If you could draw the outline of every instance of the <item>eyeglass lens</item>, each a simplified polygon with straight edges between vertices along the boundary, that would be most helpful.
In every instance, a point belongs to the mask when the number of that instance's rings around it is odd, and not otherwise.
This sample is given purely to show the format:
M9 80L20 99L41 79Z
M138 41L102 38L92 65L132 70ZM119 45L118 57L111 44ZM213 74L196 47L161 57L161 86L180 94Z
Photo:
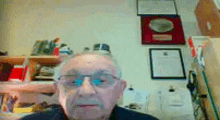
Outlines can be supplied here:
M92 76L88 75L75 75L63 76L61 80L65 82L67 85L72 86L76 86L74 87L81 86L84 80L85 76L89 76L90 77L90 81L92 85L98 86L101 87L105 87L112 84L114 81L113 76L110 74L104 74L100 75L90 75Z

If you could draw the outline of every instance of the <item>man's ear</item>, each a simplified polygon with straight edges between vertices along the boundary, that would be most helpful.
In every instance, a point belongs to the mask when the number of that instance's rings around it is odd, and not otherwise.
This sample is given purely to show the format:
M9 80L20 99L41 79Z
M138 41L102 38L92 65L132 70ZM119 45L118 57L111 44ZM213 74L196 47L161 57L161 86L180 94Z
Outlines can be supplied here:
M123 90L124 91L127 86L127 82L124 80L120 81L122 82L122 86Z
M127 85L126 81L125 80L121 80L120 83L120 93L119 97L121 97L122 96L125 89Z
M59 91L58 84L56 81L54 84L55 92L55 94L59 95Z

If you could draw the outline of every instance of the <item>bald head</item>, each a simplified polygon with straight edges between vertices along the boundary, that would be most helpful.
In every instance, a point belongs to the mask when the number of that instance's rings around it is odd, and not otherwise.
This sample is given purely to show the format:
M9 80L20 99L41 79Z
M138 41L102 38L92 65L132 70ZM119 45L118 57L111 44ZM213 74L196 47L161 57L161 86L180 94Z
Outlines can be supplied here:
M69 74L71 74L75 71L84 72L82 73L88 74L92 73L95 69L104 69L119 78L121 78L121 70L117 62L110 54L106 54L95 52L80 52L80 53L73 55L75 56L70 57L62 62L59 66L55 68L54 80L57 81L60 76L63 75L71 73ZM85 68L89 68L90 69L85 69ZM75 69L72 69L73 68Z
M68 62L63 65L60 72L60 76L65 75L70 75L75 73L76 72L81 73L87 75L92 74L96 71L99 70L103 70L107 72L116 76L116 67L114 61L112 61L107 57L97 54L91 53L87 53L89 54L84 54L78 55L69 60Z

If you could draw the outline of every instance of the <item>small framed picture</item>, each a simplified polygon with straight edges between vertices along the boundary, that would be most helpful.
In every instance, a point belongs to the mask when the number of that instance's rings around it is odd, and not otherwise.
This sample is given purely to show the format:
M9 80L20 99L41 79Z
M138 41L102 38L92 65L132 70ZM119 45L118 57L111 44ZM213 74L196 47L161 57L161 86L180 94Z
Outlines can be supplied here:
M150 56L151 74L151 78L154 79L161 79L159 80L166 79L179 79L186 80L186 77L184 65L182 58L181 50L177 48L168 48L170 49L164 48L151 48L150 50L149 48Z

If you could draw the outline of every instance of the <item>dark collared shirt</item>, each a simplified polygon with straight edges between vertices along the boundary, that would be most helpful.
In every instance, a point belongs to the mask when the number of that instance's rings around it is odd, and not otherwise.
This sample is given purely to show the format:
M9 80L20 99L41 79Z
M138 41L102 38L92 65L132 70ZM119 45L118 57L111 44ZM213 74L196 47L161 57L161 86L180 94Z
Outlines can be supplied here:
M143 113L136 112L119 107L116 105L113 110L109 118L109 120L158 120L158 119L152 116L145 114L141 114ZM24 117L19 120L68 120L67 116L66 116L62 107L60 106L58 107L53 109L49 111L35 113Z

